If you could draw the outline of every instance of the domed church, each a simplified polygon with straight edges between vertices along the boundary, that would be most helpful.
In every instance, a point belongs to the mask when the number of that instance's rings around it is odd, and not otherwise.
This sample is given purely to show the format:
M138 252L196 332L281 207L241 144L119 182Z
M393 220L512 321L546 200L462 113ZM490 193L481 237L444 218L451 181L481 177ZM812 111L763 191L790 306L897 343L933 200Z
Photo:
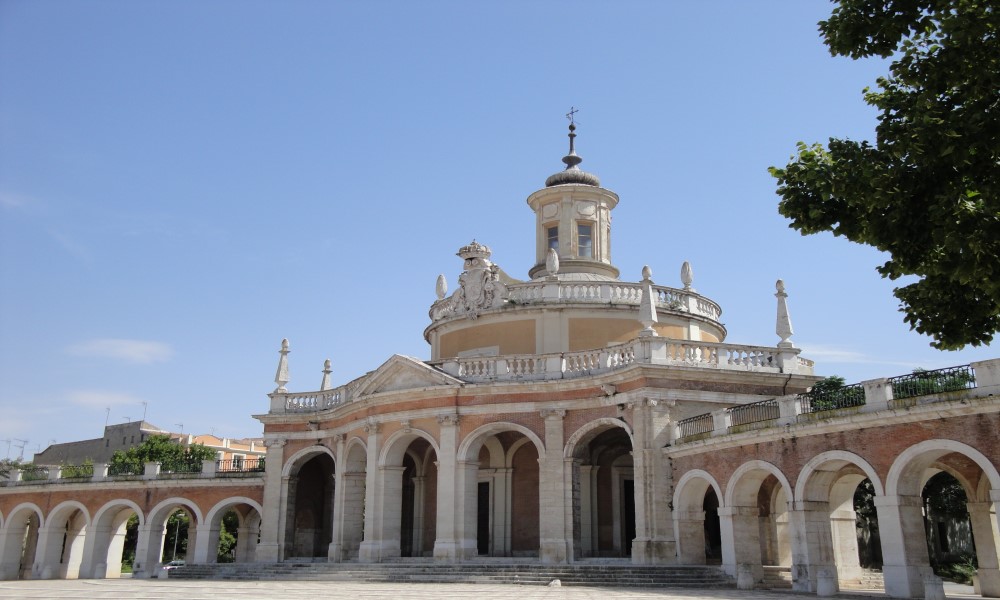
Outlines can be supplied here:
M792 333L782 282L778 282L776 309L777 346L728 344L719 304L695 291L691 265L683 263L680 289L657 285L646 267L639 282L624 281L611 259L612 215L620 197L580 167L582 159L575 151L575 124L571 124L565 166L526 199L535 216L536 261L521 281L493 262L490 247L475 240L457 251L463 267L452 292L444 275L440 276L424 336L431 348L428 362L396 354L369 374L335 387L329 380L329 364L319 391L296 393L287 391L289 343L284 340L269 412L260 416L268 446L261 538L256 560L273 561L310 557L377 562L403 557L431 557L444 562L480 557L526 557L553 564L595 557L626 559L641 565L678 562L672 495L677 481L669 453L683 419L806 390L817 378L789 339Z

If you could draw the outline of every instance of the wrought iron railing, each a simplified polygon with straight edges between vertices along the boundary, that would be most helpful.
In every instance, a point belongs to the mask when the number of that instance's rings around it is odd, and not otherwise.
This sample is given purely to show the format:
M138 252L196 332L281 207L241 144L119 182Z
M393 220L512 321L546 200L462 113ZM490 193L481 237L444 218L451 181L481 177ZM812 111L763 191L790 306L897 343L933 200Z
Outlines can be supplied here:
M94 464L82 464L80 465L67 465L62 467L60 475L62 479L82 479L94 477Z
M679 437L686 437L708 433L712 432L714 427L713 416L709 413L704 414L688 418L678 421L677 425Z
M166 474L185 474L202 473L203 461L199 459L194 459L186 457L179 460L161 463L160 472Z
M917 370L910 374L888 378L888 381L892 388L894 399L902 399L947 392L976 388L975 374L970 364L934 370Z
M848 385L832 390L820 392L811 392L799 395L801 406L801 413L805 414L861 406L865 405L865 392L862 384L856 384Z
M729 411L731 418L731 426L737 426L777 419L781 416L777 398L775 398L732 407Z
M38 466L20 466L21 476L21 481L39 481L48 479L49 475L49 471L48 467Z
M144 467L142 464L125 463L121 464L109 464L108 471L108 477L122 477L143 475L144 471Z
M237 458L216 461L216 473L242 473L263 472L265 469L265 457Z

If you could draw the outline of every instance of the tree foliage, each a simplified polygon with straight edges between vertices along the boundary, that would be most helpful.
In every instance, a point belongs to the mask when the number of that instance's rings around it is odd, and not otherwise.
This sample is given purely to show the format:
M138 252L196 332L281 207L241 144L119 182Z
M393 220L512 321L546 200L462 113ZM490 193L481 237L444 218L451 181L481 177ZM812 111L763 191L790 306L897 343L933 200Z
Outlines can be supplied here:
M799 144L797 153L785 168L771 167L770 172L778 180L779 210L802 235L826 231L889 253L890 259L876 270L891 280L914 274L919 280L894 290L906 323L919 332L933 337L932 346L945 350L989 343L1000 328L1000 11L995 0L839 0L830 18L818 25L832 54L859 58L875 56L893 57L889 75L877 79L878 90L865 89L864 101L879 110L876 144L831 138L828 146Z
M142 444L123 450L116 451L109 462L109 468L114 472L122 473L126 472L141 473L145 463L150 462L159 462L164 471L181 471L194 468L200 468L202 460L214 459L216 455L215 451L201 444L193 444L189 446L185 446L173 441L167 435L154 435L145 440Z

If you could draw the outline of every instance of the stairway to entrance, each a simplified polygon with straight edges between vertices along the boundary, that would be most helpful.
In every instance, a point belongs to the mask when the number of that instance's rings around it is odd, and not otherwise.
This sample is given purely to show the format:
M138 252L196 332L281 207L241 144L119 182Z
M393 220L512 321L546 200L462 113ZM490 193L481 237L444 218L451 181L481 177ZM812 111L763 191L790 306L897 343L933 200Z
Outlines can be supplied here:
M485 583L545 585L557 579L564 585L585 586L713 588L735 588L735 581L715 566L637 566L629 564L583 563L560 565L527 564L516 562L474 562L454 564L408 561L384 563L328 563L290 561L278 563L212 564L190 565L167 571L169 579L256 580L294 580L441 583Z

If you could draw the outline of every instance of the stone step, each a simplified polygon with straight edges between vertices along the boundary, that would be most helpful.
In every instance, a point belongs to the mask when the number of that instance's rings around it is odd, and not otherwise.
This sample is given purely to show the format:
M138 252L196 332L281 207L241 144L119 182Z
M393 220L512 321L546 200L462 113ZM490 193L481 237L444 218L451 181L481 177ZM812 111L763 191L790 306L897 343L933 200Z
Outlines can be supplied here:
M549 565L518 563L489 563L484 561L454 564L438 564L430 562L401 562L370 564L354 563L323 563L310 561L266 564L218 564L190 565L168 571L168 577L175 579L285 580L452 583L463 582L545 585L556 579L563 585L646 587L729 588L734 586L733 580L717 568L700 566L644 566L602 563L565 565Z

